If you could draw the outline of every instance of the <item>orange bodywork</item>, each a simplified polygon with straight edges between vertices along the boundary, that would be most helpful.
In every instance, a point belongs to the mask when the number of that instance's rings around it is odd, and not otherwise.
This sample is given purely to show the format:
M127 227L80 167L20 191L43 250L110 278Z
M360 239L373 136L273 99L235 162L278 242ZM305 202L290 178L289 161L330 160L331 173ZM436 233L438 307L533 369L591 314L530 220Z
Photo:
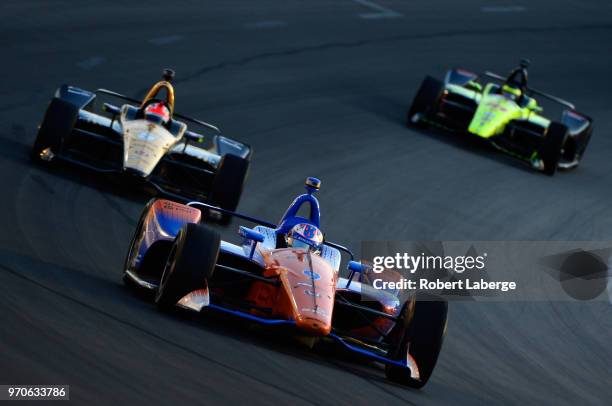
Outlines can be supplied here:
M278 276L281 282L279 286L258 282L253 283L248 291L247 300L257 307L271 309L271 317L294 320L297 328L308 335L321 336L327 335L331 332L335 292L338 275L327 262L316 254L312 254L300 249L285 248L262 252L265 266L264 276L269 277ZM260 314L262 310L252 310L252 314Z
M373 289L367 289L357 281L353 281L353 290L349 290L342 285L338 288L339 273L326 259L315 253L299 248L289 248L265 249L259 243L256 248L257 268L252 269L254 275L265 277L268 281L250 280L248 284L231 285L237 281L223 278L233 274L219 269L206 289L193 292L178 303L184 307L196 307L200 309L209 304L209 293L223 301L230 301L246 302L247 306L239 310L264 319L293 321L301 334L311 336L326 336L332 332L332 321L337 290L345 297L350 297L352 302L363 300L366 307L368 302L377 302L373 308L395 317L399 309L395 296L391 297ZM160 241L172 241L185 223L200 223L202 214L199 209L162 199L153 201L144 219L144 227L138 260L141 260L152 245ZM358 336L376 339L380 337L381 332L388 333L394 325L393 321L384 317L373 317L369 323L341 326ZM344 320L347 310L340 307L344 312L339 313L340 323ZM229 266L241 268L230 261Z

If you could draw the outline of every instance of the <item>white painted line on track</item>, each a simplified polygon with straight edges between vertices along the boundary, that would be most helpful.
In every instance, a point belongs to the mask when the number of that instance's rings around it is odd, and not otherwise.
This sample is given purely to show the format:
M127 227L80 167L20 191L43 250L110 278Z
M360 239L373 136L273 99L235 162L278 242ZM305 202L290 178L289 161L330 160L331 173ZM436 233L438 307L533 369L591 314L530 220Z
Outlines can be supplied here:
M91 69L101 64L105 61L105 58L100 56L94 56L87 59L81 61L77 63L77 67L84 69Z
M288 24L287 22L279 20L268 20L264 21L261 21L249 23L244 24L244 28L249 29L267 29L283 27L287 26Z
M373 2L368 0L352 0L352 1L361 5L377 11L372 13L363 13L358 15L364 19L376 19L393 18L404 17L401 13L395 11L384 7Z
M527 8L523 6L482 6L481 8L481 12L488 13L506 13L519 12L523 12L527 10Z
M170 36L166 36L149 39L148 42L155 45L165 45L177 42L183 39L184 38L180 35L168 35Z

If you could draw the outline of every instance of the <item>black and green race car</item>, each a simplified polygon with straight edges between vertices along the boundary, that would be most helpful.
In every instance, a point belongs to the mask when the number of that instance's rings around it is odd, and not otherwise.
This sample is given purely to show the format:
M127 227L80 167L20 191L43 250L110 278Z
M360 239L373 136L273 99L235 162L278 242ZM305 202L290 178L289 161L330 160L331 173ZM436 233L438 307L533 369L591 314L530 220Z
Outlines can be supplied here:
M592 133L593 123L591 118L576 111L572 103L531 88L527 86L528 61L524 60L507 78L490 72L480 75L461 69L455 69L448 71L443 82L428 75L422 83L407 114L407 124L421 126L433 125L456 132L468 133L487 140L495 147L527 162L534 168L552 176L557 169L571 169L577 167L583 155ZM559 122L543 116L543 110L534 97L545 99L561 106L561 114Z

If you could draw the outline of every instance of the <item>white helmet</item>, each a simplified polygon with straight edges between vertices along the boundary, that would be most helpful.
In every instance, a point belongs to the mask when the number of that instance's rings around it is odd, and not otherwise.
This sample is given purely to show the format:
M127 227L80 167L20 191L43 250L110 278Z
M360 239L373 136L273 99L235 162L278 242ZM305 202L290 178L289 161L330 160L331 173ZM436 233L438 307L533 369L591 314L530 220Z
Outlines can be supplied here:
M287 235L286 239L288 247L297 248L302 248L307 250L311 249L317 251L319 250L323 242L323 234L316 226L306 223L299 223L293 227Z

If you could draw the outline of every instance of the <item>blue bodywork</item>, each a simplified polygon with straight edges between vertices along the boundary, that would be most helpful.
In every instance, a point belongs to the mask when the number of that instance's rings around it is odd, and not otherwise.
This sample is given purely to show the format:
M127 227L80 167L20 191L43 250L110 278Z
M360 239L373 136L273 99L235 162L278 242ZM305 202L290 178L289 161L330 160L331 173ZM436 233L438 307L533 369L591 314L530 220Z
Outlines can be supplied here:
M313 194L318 190L307 185L306 187L307 193L299 196L292 202L282 217L276 230L277 234L286 234L296 225L302 223L308 223L320 229L320 209L319 202ZM309 219L297 215L303 204L309 204ZM319 179L313 178L308 179L320 183Z

